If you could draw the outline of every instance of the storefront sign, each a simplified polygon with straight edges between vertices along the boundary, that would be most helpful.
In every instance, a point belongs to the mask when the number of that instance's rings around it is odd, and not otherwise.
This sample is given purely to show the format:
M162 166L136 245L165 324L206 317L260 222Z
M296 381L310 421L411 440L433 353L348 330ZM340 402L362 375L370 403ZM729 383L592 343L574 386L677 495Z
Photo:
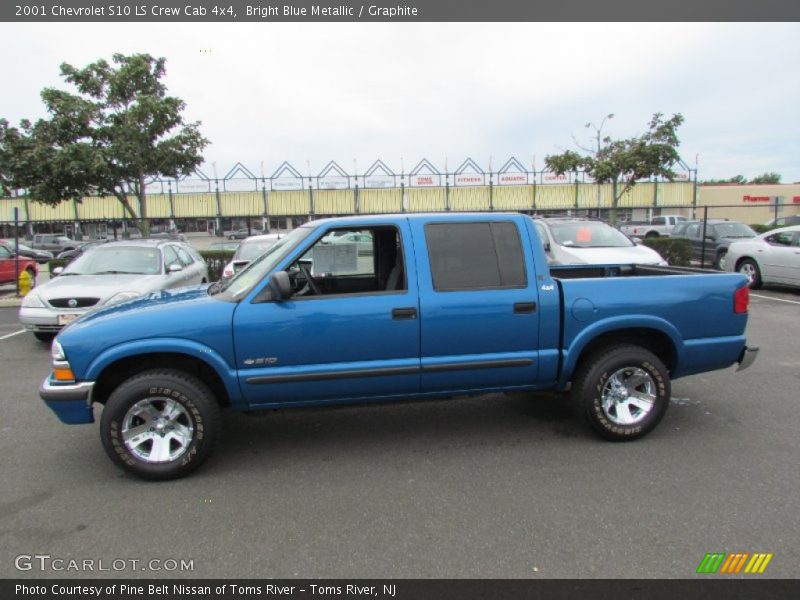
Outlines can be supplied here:
M501 185L526 185L528 182L528 178L527 173L512 172L508 172L499 174L498 179L498 183Z
M277 178L272 180L271 181L273 190L278 191L291 191L303 189L303 183L302 179L296 178Z
M456 174L454 177L454 184L457 186L468 186L485 185L485 179L483 174L471 173L464 173L460 174Z
M395 186L395 179L393 176L381 175L372 175L364 178L364 185L368 188L389 188Z
M771 198L768 196L757 196L743 195L743 201L747 203L751 203L770 202Z
M440 176L431 174L423 174L419 175L410 175L410 184L415 187L432 187L440 185Z

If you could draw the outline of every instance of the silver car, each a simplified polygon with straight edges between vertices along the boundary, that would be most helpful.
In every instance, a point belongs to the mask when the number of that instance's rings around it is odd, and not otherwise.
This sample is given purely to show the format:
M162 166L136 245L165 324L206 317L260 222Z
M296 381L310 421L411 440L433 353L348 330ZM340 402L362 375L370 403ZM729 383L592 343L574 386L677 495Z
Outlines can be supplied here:
M652 248L637 244L621 232L603 221L586 219L564 217L566 218L535 218L534 222L542 242L549 265L590 264L595 265L618 264L634 264L666 266L668 263Z
M208 281L208 269L204 260L190 245L176 241L143 239L111 242L92 248L77 258L63 269L54 269L54 278L29 293L23 300L19 314L20 322L41 341L51 340L61 328L93 308L117 303L160 290L204 283Z
M232 277L246 266L253 260L268 250L283 236L280 234L265 234L261 235L254 235L243 240L239 245L232 259L223 269L222 278L227 279Z
M758 288L765 284L779 284L793 286L800 286L800 224L770 231L750 239L732 243L729 247L725 264L725 271L737 271L747 276L751 288Z

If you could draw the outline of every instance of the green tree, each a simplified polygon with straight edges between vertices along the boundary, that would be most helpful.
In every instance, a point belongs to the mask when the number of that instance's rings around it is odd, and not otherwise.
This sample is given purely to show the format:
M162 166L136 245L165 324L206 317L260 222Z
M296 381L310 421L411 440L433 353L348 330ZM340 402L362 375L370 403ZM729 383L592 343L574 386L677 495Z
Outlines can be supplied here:
M647 131L641 135L625 139L614 140L610 136L600 137L599 128L594 128L598 131L597 140L597 148L586 148L578 146L580 151L568 150L556 155L549 155L544 159L548 169L560 175L570 172L585 171L599 183L614 183L614 194L610 216L611 223L616 223L616 210L620 198L635 185L638 180L654 177L662 177L671 180L675 178L673 167L680 159L677 149L679 142L676 129L682 124L684 119L681 114L676 114L665 120L661 113L655 113L650 122Z
M781 179L781 175L775 172L766 172L752 179L751 179L749 183L754 184L779 184Z
M19 128L11 127L5 119L0 120L0 183L6 193L11 189L24 189L34 200L51 204L95 194L116 196L131 219L138 218L129 199L133 195L139 202L142 231L147 231L146 183L156 178L187 176L203 162L202 151L209 142L199 131L199 122L185 123L181 114L186 105L181 99L168 95L163 80L166 59L143 54L129 55L113 54L113 65L101 59L80 70L64 62L60 68L62 77L76 89L77 93L51 88L43 89L41 96L50 116L33 123L23 119Z

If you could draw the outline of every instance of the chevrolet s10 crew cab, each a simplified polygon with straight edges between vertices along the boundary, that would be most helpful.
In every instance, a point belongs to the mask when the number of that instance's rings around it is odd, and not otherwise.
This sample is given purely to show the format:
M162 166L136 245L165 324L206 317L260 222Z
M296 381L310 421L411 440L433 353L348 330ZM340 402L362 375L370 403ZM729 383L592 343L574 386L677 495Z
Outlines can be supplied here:
M742 369L753 361L758 349L748 348L744 337L749 299L746 278L740 274L704 274L687 269L640 265L572 266L549 268L533 220L521 214L412 214L351 217L313 221L291 232L232 278L215 284L160 291L85 315L68 325L52 343L53 371L40 387L40 396L64 423L93 423L93 405L103 404L99 427L103 446L115 464L145 479L170 479L188 474L207 458L219 435L221 409L250 410L431 398L504 391L571 389L571 400L578 414L601 435L612 440L632 440L653 431L668 409L671 379L739 364ZM348 233L371 238L372 253L364 253L360 243L327 243Z

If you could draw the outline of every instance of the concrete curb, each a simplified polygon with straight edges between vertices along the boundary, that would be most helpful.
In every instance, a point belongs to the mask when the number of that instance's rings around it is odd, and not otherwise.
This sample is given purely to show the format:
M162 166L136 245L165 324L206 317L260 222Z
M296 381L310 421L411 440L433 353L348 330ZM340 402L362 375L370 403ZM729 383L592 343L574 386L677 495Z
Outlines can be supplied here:
M11 307L18 307L21 305L22 299L17 297L14 295L9 295L7 296L0 296L0 308Z

